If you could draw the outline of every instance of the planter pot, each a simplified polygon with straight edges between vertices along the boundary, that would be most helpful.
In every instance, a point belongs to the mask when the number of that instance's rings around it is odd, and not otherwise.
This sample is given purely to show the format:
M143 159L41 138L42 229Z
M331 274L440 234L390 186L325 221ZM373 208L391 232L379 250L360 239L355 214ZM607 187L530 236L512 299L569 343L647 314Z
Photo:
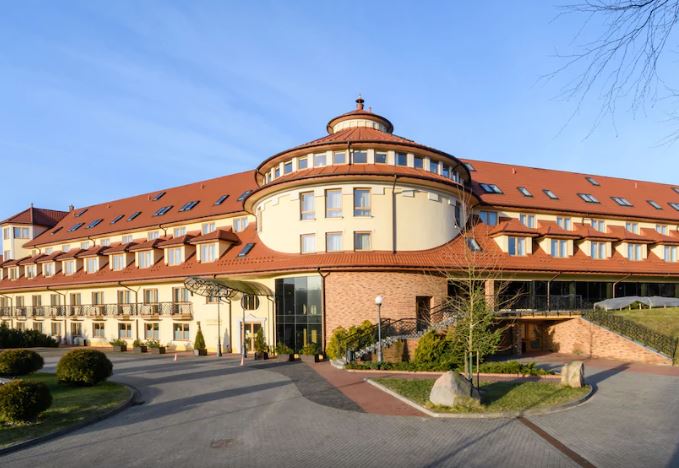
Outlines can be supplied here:
M290 354L281 354L277 355L277 357L278 360L286 362L295 360L294 359L294 355Z
M257 360L267 360L268 358L268 352L255 352L254 359Z
M133 347L133 352L136 353L146 353L148 350L147 346L135 346L137 347Z
M301 360L304 362L309 363L313 363L317 362L317 356L315 355L306 355L302 354L301 356Z
M194 355L197 356L207 356L207 349L194 349Z
M166 348L164 347L159 347L157 348L148 348L148 352L151 354L166 354Z
M127 350L127 345L122 345L120 346L113 346L113 350L119 352L126 352Z

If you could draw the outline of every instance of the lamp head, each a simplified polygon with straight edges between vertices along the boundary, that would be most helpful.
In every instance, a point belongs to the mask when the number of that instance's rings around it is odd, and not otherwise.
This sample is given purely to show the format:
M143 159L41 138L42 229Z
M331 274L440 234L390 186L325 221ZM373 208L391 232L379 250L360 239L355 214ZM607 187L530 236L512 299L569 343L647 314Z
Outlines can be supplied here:
M384 299L382 295L377 295L375 298L375 304L379 306L380 305L382 305Z

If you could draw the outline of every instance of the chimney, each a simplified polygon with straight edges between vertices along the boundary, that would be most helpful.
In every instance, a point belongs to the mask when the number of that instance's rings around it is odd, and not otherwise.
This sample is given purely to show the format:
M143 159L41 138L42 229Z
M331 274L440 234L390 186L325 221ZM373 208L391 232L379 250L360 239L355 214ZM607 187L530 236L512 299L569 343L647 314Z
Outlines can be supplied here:
M355 102L356 102L356 109L359 110L363 110L364 108L364 100L361 96L360 93L359 95Z
M72 204L70 204L68 208L68 211L71 212L74 210L74 205Z

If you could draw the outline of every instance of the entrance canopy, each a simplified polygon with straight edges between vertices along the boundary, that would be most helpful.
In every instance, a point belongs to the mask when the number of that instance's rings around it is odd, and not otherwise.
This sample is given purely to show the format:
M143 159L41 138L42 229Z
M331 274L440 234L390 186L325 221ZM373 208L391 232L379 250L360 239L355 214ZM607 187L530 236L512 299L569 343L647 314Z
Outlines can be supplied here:
M251 281L246 281L230 279L220 279L193 277L188 277L185 281L185 285L188 290L199 295L209 297L231 299L239 294L255 296L263 296L272 297L274 294L272 290L263 284Z
M629 306L635 303L641 303L651 308L658 307L675 307L679 306L679 298L674 298L655 296L648 297L634 296L626 296L628 297L613 298L598 302L594 304L594 308L601 308L607 310L616 309L621 309Z

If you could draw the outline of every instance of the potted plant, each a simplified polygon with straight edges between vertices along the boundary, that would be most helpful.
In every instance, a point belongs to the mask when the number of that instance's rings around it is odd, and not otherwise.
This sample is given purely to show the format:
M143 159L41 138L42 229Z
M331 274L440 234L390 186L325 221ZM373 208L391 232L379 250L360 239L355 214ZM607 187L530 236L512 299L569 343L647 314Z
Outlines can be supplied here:
M256 333L254 346L255 348L255 360L264 360L268 359L268 347L264 339L262 327Z
M319 348L318 344L314 343L309 343L303 347L301 351L301 357L302 361L307 362L317 362L318 360Z
M148 347L148 352L152 354L165 354L166 352L166 347L160 345L159 341L155 340L150 340L146 342L147 349Z
M120 339L116 339L109 342L112 346L114 351L123 352L127 351L127 342L124 340Z
M207 350L203 334L201 329L200 322L198 322L198 331L197 331L194 343L194 354L197 356L207 356Z
M146 343L138 339L135 339L133 343L133 352L136 353L146 353L148 349Z
M276 346L276 352L278 360L286 361L290 361L294 360L294 350L287 346L282 342L278 342Z

